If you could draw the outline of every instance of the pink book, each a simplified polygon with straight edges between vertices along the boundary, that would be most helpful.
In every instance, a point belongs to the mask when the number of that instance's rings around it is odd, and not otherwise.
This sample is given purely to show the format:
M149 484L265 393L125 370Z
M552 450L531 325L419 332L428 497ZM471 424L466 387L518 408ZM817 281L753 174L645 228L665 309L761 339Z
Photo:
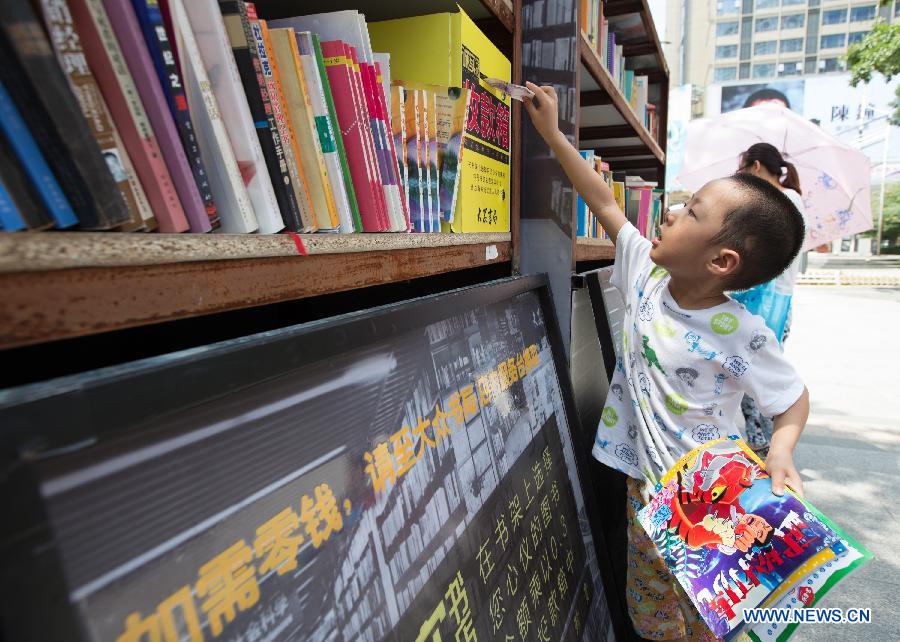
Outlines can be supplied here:
M405 231L410 231L410 220L407 201L403 194L403 184L400 175L399 163L397 158L395 146L391 143L390 133L393 131L389 112L386 103L386 97L384 92L382 72L379 63L375 61L374 66L376 85L376 97L378 100L381 118L385 124L388 135L390 160L396 173L396 182L400 189L400 200L405 222Z
M638 227L641 234L646 236L648 231L647 228L651 198L651 189L647 188L641 188L641 193L640 195Z
M189 225L170 174L165 164L142 102L127 67L105 10L99 0L67 0L88 62L95 76L121 138L150 204L158 224L158 231L165 233L175 233L189 230Z
M366 96L367 94L360 65L355 48L344 43L345 57L352 71L351 76L358 115L361 123L365 124L361 128L371 173L377 186L379 209L379 215L385 230L389 232L392 228L388 211L389 205L387 201L386 186L383 175L385 170L381 167L382 163L379 158L381 155L375 141L377 126L375 115L370 112Z
M211 230L209 217L195 181L166 99L159 83L159 78L149 54L140 25L135 15L131 0L102 0L106 9L135 84L146 109L164 159L167 165L192 232L204 233Z
M362 127L363 123L358 116L350 73L350 67L345 58L344 44L341 40L321 41L321 46L325 67L333 97L339 125L343 136L351 178L357 198L364 231L369 232L380 232L388 229L379 213L377 198L382 192L380 183L374 180L368 165Z

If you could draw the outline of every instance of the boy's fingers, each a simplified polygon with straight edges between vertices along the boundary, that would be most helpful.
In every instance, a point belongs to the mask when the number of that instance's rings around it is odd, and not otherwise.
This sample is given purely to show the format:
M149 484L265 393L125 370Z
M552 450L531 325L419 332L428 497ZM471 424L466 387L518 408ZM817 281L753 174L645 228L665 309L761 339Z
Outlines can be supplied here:
M785 479L786 484L796 493L801 496L803 496L803 485L799 475L796 471L792 471Z
M780 470L771 471L771 480L772 492L776 495L781 497L784 493L784 489L785 473Z

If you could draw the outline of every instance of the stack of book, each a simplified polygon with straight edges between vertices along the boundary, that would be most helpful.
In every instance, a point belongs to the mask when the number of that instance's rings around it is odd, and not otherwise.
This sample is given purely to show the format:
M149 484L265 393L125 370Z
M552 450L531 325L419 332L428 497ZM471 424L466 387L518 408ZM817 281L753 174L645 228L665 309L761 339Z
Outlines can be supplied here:
M602 178L610 188L620 209L644 237L650 239L658 235L664 209L664 190L657 188L657 182L646 181L637 176L628 176L622 171L615 171L592 150L580 150L581 156ZM576 237L586 238L609 239L607 232L599 225L596 218L581 196L578 196L576 216L577 220Z
M582 31L595 50L599 59L639 120L653 136L658 141L658 126L656 122L655 105L648 103L648 77L644 75L635 75L634 71L627 69L628 61L623 55L623 46L617 43L617 37L634 36L633 32L642 33L643 26L639 14L629 14L614 17L612 25L603 13L603 3L599 0L581 0L580 9L581 27Z
M261 233L292 232L437 232L454 221L462 173L460 158L468 128L471 90L455 85L417 85L390 78L391 55L373 52L366 20L358 11L342 11L267 21L258 16L253 3L227 0L9 0L0 16L0 156L0 231L57 228L128 231Z

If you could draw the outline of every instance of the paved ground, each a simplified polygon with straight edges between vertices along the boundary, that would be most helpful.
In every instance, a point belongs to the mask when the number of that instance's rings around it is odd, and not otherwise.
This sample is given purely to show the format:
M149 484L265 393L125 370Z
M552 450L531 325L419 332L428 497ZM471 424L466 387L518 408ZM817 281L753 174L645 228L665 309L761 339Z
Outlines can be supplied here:
M900 585L900 432L900 289L870 289L854 287L799 286L795 292L793 330L784 350L804 378L811 393L812 414L795 456L809 500L871 550L877 558L844 580L818 604L824 607L868 607L873 609L873 622L868 625L807 624L801 627L792 641L841 642L859 640L874 642L900 640L900 612L895 601Z

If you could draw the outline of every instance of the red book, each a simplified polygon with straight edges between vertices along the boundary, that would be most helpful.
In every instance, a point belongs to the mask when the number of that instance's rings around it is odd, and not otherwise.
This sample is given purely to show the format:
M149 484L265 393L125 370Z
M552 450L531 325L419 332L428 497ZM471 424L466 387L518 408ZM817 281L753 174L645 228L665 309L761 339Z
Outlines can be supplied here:
M67 0L89 65L94 74L134 168L143 187L158 224L158 230L165 233L182 232L189 229L184 210L168 169L164 161L146 111L129 72L108 16L100 0Z
M380 232L389 229L379 207L378 195L383 198L381 183L372 174L367 158L363 129L366 124L358 115L350 69L345 53L343 41L337 40L320 42L326 71L334 100L338 121L344 140L351 178L357 198L364 231L369 232Z
M212 229L208 213L195 181L165 96L145 41L144 36L130 0L103 0L110 21L118 39L120 47L141 99L145 107L164 159L172 178L192 232L207 232Z
M409 212L406 199L403 194L403 184L400 175L399 164L394 144L390 135L392 128L383 87L383 79L380 64L376 61L374 65L376 97L378 101L380 111L380 115L385 125L388 138L388 148L392 166L396 173L396 183L400 189L400 200L405 222L405 231L411 231Z
M350 67L358 116L362 125L363 136L367 154L367 161L370 166L370 171L379 186L378 192L379 214L382 218L382 223L387 231L392 230L388 208L384 170L381 166L378 147L375 142L377 127L375 115L371 113L368 105L366 85L364 81L360 64L354 47L344 43L345 56Z

